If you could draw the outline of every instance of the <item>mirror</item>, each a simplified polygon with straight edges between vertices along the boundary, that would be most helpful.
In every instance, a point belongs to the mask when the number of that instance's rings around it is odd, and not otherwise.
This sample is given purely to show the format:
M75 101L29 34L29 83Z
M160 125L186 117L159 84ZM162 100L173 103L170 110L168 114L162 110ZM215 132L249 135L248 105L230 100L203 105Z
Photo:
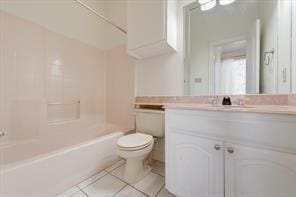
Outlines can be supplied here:
M185 81L187 94L195 96L210 95L230 95L253 94L266 93L264 94L290 93L292 88L292 67L291 60L292 8L292 1L282 0L213 0L198 0L184 8L185 24L185 64L186 68Z

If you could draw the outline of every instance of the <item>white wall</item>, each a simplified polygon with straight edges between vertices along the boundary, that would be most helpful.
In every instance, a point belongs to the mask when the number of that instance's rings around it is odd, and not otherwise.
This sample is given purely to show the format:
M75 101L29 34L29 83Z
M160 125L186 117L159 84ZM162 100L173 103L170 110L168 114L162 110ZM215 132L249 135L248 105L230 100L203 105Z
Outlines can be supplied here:
M160 56L142 60L138 60L136 63L136 96L143 96L160 95L158 96L167 95L184 95L184 76L183 47L183 6L188 4L192 2L192 0L184 0L178 2L178 15L177 48L177 52Z
M272 1L261 3L259 5L261 24L261 66L260 73L261 71L260 90L261 93L267 93L271 94L273 93L277 93L277 61L278 55L277 57L278 49L277 43L278 15L278 0L272 0ZM264 52L273 50L274 48L274 53L273 58L269 65L264 64Z
M47 0L10 0L8 1L0 1L0 9L25 19L29 20L50 30L64 35L71 38L78 40L101 49L108 48L124 44L126 40L126 35L105 22L101 19L72 0L51 1ZM126 27L126 14L124 1L103 1L83 0L86 3L104 15L112 21L121 26Z

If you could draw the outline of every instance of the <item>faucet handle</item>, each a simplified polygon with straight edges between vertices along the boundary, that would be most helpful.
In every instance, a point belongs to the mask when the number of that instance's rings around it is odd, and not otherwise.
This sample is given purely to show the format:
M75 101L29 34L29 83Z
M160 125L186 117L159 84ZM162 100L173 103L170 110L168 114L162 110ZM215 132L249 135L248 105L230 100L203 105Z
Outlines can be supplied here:
M238 98L237 100L237 104L240 105L245 105L246 103L249 99L247 98Z
M237 104L240 105L244 105L245 103L245 99L241 98L238 98L237 100Z
M216 97L212 97L210 98L209 99L210 103L213 105L217 105L218 101Z

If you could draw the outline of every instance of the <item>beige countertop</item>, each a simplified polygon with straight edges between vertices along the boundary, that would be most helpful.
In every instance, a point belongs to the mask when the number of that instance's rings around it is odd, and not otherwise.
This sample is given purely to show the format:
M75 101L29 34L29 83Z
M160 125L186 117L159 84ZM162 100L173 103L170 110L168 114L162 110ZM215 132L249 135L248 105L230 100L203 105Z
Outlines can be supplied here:
M259 113L277 114L292 115L296 115L296 106L284 105L236 105L228 106L218 105L204 104L184 103L166 103L168 104L164 104L164 108L167 109L175 109L192 110L213 111L235 112L240 112Z

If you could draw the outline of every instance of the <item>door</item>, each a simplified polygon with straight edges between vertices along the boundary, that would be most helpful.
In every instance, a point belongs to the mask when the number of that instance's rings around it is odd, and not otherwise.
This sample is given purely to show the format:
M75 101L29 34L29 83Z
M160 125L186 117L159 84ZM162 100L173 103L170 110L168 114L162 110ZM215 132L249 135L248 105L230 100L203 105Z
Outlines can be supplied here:
M186 134L180 134L169 131L166 137L166 186L170 192L179 197L224 197L224 180L223 176L224 168L223 143L219 141L214 141L191 136Z
M248 40L247 61L247 72L246 79L247 83L246 86L246 90L247 94L258 94L260 90L260 39L260 21L261 20L257 19L254 24L251 28L251 30L249 33Z
M225 144L225 197L295 197L296 191L296 155L289 154L243 146L231 144Z
M292 51L292 56L291 54L292 60L291 65L292 75L291 73L292 79L291 78L292 86L292 93L296 93L296 1L292 1L292 30L291 28L292 34L292 47L291 45Z
M291 93L291 47L292 39L291 41L292 33L291 31L292 27L292 2L295 0L291 1L287 1L281 0L283 1L279 1L278 6L279 13L278 32L278 94L287 94Z

